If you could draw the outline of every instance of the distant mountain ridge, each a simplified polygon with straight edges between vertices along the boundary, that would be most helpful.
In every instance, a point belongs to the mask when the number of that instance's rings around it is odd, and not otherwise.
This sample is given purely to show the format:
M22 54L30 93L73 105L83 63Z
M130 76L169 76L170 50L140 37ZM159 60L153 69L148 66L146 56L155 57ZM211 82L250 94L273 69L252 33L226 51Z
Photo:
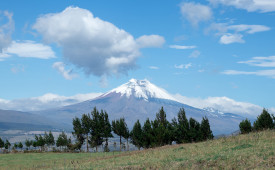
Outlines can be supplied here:
M90 113L94 106L100 109L106 110L109 114L110 120L117 119L124 117L130 129L138 118L143 123L148 117L151 121L154 119L156 114L162 106L163 106L169 120L177 116L179 109L183 107L185 110L188 118L192 117L200 121L204 115L208 117L213 131L215 135L222 134L229 134L234 131L238 130L238 124L244 118L235 114L230 114L214 111L195 108L179 102L175 99L169 93L146 80L141 80L131 79L130 81L94 99L71 105L59 108L35 112L50 119L57 120L64 125L72 127L72 120L75 116L80 117L84 113Z

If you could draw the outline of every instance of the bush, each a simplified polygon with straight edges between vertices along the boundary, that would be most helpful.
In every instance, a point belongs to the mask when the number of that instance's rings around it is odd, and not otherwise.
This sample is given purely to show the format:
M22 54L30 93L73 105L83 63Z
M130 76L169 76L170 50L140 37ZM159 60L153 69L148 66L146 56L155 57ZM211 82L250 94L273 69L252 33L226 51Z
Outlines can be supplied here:
M239 126L241 133L241 134L245 134L251 132L252 130L252 128L250 120L246 119L244 120L241 122L240 122Z

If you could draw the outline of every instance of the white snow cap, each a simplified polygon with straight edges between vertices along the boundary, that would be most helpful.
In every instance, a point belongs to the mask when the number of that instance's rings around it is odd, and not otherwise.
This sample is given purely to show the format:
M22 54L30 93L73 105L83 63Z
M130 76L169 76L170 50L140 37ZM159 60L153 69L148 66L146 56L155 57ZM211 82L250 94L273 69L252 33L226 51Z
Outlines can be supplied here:
M178 101L174 98L167 92L163 89L158 87L147 80L141 80L131 79L130 81L110 91L103 96L105 96L111 93L115 92L116 93L120 93L122 97L123 96L129 97L128 98L133 95L138 98L142 98L147 101L148 101L149 98L155 98L172 100L176 101Z

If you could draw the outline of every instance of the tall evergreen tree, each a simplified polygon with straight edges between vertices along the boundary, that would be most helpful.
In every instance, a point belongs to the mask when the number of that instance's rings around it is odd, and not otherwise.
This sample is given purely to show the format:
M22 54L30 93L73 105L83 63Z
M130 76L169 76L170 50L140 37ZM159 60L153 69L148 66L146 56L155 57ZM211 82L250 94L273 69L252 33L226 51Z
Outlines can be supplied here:
M35 135L36 145L40 147L40 151L42 151L45 145L45 140L40 134L39 136Z
M32 141L28 139L26 139L25 144L28 150L29 149L30 151L30 146L32 145Z
M56 146L61 148L61 151L63 147L67 148L65 147L70 143L70 139L67 138L67 136L63 130L61 134L60 133L56 142Z
M10 143L6 138L6 141L4 145L5 149L8 149L8 151L11 145Z
M115 134L117 134L120 138L120 150L121 152L122 141L121 139L124 135L125 137L125 132L126 132L128 128L127 129L127 124L125 123L125 119L123 118L118 119L120 120L116 120L112 121L112 128Z
M137 122L136 121L131 132L130 133L130 138L132 143L140 150L141 146L142 148L143 140L143 134L141 125L138 119Z
M96 108L94 108L93 112L90 114L92 115L91 120L91 129L92 129L90 137L90 144L92 147L96 147L96 153L98 149L98 146L102 144L103 142L103 129L102 125L104 121L104 115L100 115L100 114Z
M0 149L2 149L5 145L4 141L0 138Z
M201 140L206 140L213 139L214 137L212 131L211 132L209 121L207 117L203 117L201 123L201 130L200 128L201 136Z
M81 120L82 124L81 125L83 134L85 135L86 141L87 153L89 150L89 144L88 139L89 141L89 135L92 129L92 124L91 120L92 121L89 114L83 114ZM97 109L95 108L94 108L95 110Z
M77 149L81 151L81 148L83 144L85 139L83 133L82 124L80 119L76 117L73 120L73 131L72 133L76 139L76 145L75 143L73 147L72 145L72 148Z
M22 151L23 146L22 142L19 142L18 146L21 150Z
M179 112L178 113L178 118L172 120L172 123L174 127L174 132L175 138L174 136L176 143L178 143L189 142L190 140L188 135L189 129L189 123L187 118L185 112L184 108L180 108Z
M189 121L190 130L189 131L189 135L191 142L197 142L201 140L201 132L200 123L195 120L196 119L190 118Z
M112 129L111 125L109 121L108 115L106 111L103 112L103 110L101 110L101 117L103 117L101 124L102 124L101 127L102 127L103 133L102 137L105 138L105 149L103 150L107 151L109 150L108 147L108 138L113 137L112 133L111 133L112 131Z
M254 123L254 129L258 131L261 130L268 129L272 129L274 128L274 124L271 116L266 109L263 109L262 113L260 113L262 114L258 116L256 121Z
M144 123L143 127L142 128L142 147L147 148L155 146L155 143L153 135L154 135L153 132L152 126L150 121L148 117L147 119Z

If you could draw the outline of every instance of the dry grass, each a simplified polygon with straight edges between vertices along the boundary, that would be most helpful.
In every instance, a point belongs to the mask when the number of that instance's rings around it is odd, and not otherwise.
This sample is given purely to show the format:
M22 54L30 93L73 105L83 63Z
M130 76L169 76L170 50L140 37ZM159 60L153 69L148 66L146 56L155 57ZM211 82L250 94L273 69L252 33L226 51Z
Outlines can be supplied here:
M255 133L251 133L247 135L242 135L226 138L198 143L167 146L141 151L106 153L63 153L59 154L55 153L43 153L21 154L12 154L0 155L0 169L82 169L275 169L275 130L269 130L263 132Z

